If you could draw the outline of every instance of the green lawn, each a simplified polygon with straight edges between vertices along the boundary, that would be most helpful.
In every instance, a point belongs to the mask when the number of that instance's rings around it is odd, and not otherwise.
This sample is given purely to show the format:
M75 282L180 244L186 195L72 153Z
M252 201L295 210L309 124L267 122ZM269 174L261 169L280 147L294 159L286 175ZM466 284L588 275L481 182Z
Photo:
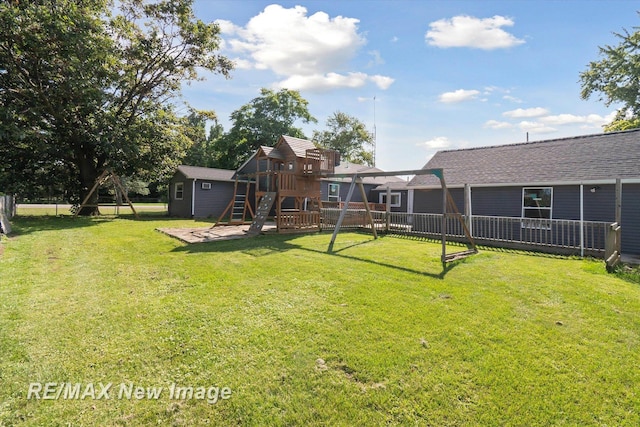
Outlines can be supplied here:
M0 242L0 426L23 425L332 425L533 426L640 425L640 286L604 272L603 262L488 250L441 270L439 243L391 237L374 240L366 234L340 233L332 254L326 253L331 234L269 236L189 246L157 232L155 228L211 224L149 216L142 219L29 217L14 218L15 235ZM30 388L39 383L69 383L97 389L82 399L27 399ZM200 396L169 398L171 384L212 393L227 386L227 399ZM121 386L163 389L157 399L117 396ZM108 399L97 398L101 385L112 383Z

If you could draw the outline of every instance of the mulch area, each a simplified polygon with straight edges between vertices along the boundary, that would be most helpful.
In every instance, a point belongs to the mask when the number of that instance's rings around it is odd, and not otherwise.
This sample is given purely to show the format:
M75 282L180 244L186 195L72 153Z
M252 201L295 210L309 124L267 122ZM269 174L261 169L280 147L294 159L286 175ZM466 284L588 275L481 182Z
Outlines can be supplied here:
M209 227L189 228L157 228L156 230L187 243L199 243L237 239L252 237L246 233L251 225L246 224L244 225L224 225L213 228ZM275 229L275 224L265 224L262 230L263 232Z

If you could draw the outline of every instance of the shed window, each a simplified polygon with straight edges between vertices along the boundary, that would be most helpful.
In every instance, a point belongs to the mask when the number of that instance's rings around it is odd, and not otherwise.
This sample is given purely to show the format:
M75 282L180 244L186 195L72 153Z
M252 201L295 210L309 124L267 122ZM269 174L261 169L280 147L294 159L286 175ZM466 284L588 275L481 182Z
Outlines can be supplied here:
M401 194L399 193L390 193L390 207L401 207ZM379 194L379 203L382 204L386 204L387 202L387 196L386 192L383 192Z
M537 220L548 220L552 218L553 187L543 187L541 188L523 188L522 215L523 218L530 219L530 221L523 221L523 226L534 227L548 226L547 221L534 221Z
M184 183L182 182L178 182L174 184L174 199L177 200L183 200L184 188Z
M209 182L202 182L201 184L201 188L204 190L210 190L212 188L212 184Z
M340 201L340 184L334 183L330 183L328 186L328 201Z

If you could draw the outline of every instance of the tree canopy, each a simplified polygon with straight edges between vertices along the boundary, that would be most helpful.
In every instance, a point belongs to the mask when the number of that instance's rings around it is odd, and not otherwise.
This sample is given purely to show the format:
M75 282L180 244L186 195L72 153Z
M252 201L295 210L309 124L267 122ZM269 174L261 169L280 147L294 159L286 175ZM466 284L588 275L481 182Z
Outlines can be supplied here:
M263 88L260 96L255 98L231 114L232 127L226 135L219 140L216 148L218 152L217 167L235 169L261 146L273 146L282 135L305 138L303 131L295 125L298 120L304 123L314 123L318 121L308 112L308 101L302 97L298 91L286 89L282 89L276 92Z
M362 164L374 166L373 152L374 144L373 135L367 130L365 125L360 120L345 113L337 111L327 120L326 125L327 129L322 131L314 131L313 136L313 141L318 147L337 150L341 153L341 158L354 163Z
M4 160L0 174L0 187L18 193L26 183L55 183L67 189L70 202L79 202L105 168L120 174L149 180L171 173L192 142L184 131L184 122L178 118L171 103L178 95L182 84L198 78L196 69L203 68L228 77L233 65L228 59L215 53L219 48L219 26L198 21L192 10L192 0L165 0L153 2L122 0L113 3L106 0L42 0L30 2L1 2L0 7L0 155Z
M613 122L604 128L608 131L629 129L640 127L640 29L636 27L633 33L626 30L621 33L614 33L620 41L619 45L599 47L599 52L602 59L590 62L587 70L580 74L582 86L581 97L585 99L595 96L607 106L614 104L622 104Z

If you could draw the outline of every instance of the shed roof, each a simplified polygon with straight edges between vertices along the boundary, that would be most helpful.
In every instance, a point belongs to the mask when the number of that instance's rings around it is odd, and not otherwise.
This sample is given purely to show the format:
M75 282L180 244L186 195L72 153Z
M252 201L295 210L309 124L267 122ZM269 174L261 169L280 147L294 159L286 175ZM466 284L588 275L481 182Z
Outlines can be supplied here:
M467 184L489 184L575 182L606 180L621 178L640 178L640 129L523 143L455 150L438 151L423 168L443 168L445 180L448 186L457 186ZM408 186L439 186L439 180L431 175L418 175L411 180Z
M179 165L178 170L188 179L194 179L216 181L234 181L236 171L223 169L201 167L195 166Z

